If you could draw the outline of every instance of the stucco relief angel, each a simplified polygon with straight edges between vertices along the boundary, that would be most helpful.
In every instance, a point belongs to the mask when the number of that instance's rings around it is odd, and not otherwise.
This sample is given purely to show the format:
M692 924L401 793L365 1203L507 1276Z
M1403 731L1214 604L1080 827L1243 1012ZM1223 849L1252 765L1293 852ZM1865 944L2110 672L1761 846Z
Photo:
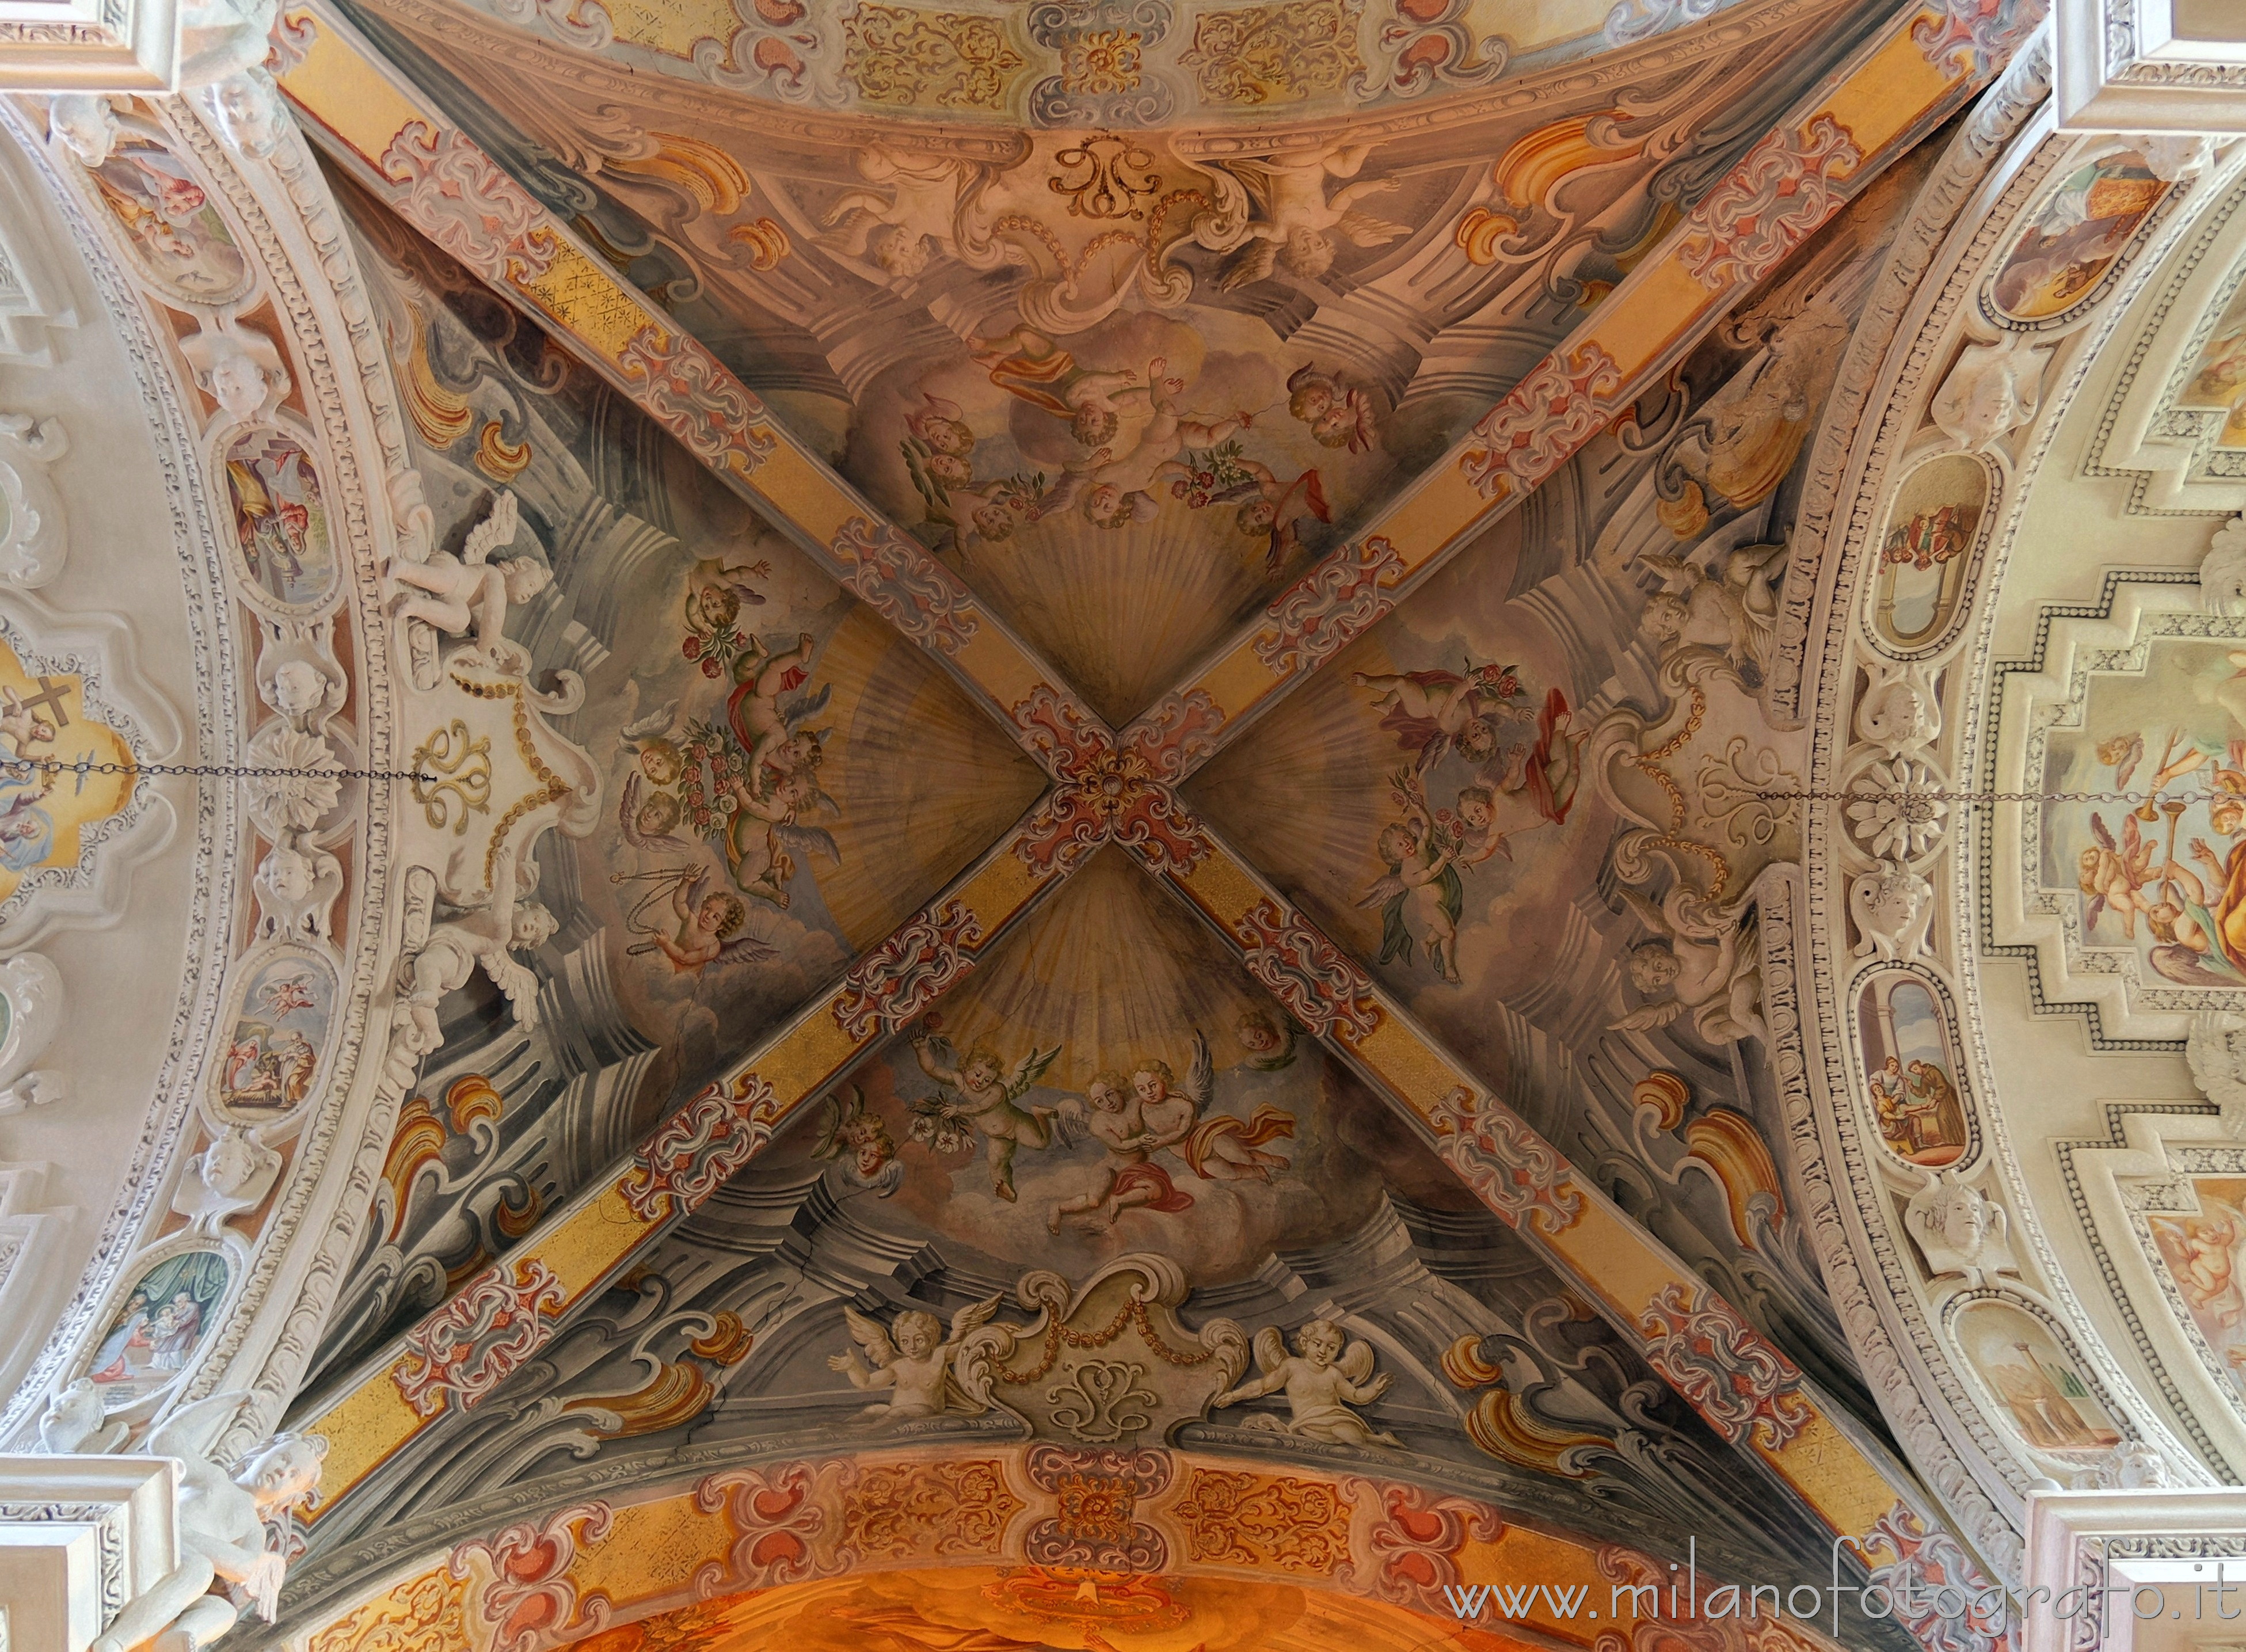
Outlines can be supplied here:
M1707 566L1686 557L1643 554L1637 561L1661 578L1663 588L1650 599L1640 622L1642 631L1658 644L1664 660L1689 649L1704 649L1722 656L1742 683L1750 669L1760 683L1777 635L1777 583L1785 572L1787 547L1780 543L1741 546L1719 554Z
M400 620L423 622L450 636L473 635L475 645L495 669L520 673L528 670L528 655L504 637L507 607L528 602L552 581L551 569L527 554L491 561L492 553L512 544L521 522L514 494L502 488L495 493L487 518L468 533L460 554L438 551L423 563L393 557L386 574L390 611Z
M1216 1395L1212 1407L1222 1408L1283 1391L1291 1413L1285 1422L1262 1412L1245 1419L1248 1427L1337 1444L1401 1445L1394 1434L1374 1429L1349 1408L1376 1402L1392 1384L1390 1375L1374 1375L1375 1353L1366 1342L1349 1340L1342 1326L1332 1320L1312 1320L1297 1334L1295 1353L1289 1353L1279 1329L1269 1326L1257 1333L1252 1345L1260 1376Z
M1612 1023L1616 1030L1637 1031L1666 1026L1690 1012L1694 1030L1712 1044L1767 1036L1759 1011L1760 981L1758 945L1745 928L1742 911L1713 907L1681 884L1657 904L1627 887L1619 891L1625 904L1653 935L1631 947L1624 965L1630 979L1649 1002Z
M237 1594L267 1623L274 1621L287 1558L269 1548L266 1524L312 1494L320 1477L325 1443L288 1433L275 1437L229 1473L209 1457L217 1438L251 1396L232 1390L183 1408L152 1430L145 1445L151 1456L178 1458L184 1465L177 1515L180 1564L125 1607L89 1652L121 1652L152 1642L164 1652L190 1652L210 1644L234 1627L240 1614ZM221 1581L231 1587L227 1594L212 1592Z
M845 1305L844 1315L857 1351L830 1356L828 1368L844 1375L861 1391L891 1390L893 1398L862 1408L860 1417L889 1423L933 1417L949 1411L975 1416L989 1408L954 1368L967 1336L994 1319L1002 1298L995 1295L962 1308L953 1315L948 1339L936 1315L920 1309L903 1311L894 1321L895 1339L877 1321Z
M1244 191L1256 216L1215 249L1232 252L1219 278L1220 289L1229 292L1270 276L1276 267L1306 281L1322 277L1335 262L1337 234L1358 248L1383 247L1409 233L1408 227L1365 212L1357 204L1368 196L1398 187L1395 178L1358 179L1371 145L1339 143L1318 152L1235 161L1206 161L1201 163ZM1354 180L1328 194L1328 180Z
M411 1044L419 1053L429 1053L443 1043L437 1007L446 994L464 985L479 966L509 1002L515 1024L526 1031L536 1028L539 977L512 954L541 946L556 933L559 924L549 910L535 900L517 897L535 882L522 876L515 854L500 854L494 864L491 895L482 905L433 927L423 948L402 966L400 1002L412 1023Z
M893 281L908 282L922 273L936 253L950 253L977 268L987 268L997 255L975 210L989 174L983 165L949 158L907 153L881 144L867 144L855 152L854 167L867 187L846 190L827 210L820 244L852 257L869 259Z

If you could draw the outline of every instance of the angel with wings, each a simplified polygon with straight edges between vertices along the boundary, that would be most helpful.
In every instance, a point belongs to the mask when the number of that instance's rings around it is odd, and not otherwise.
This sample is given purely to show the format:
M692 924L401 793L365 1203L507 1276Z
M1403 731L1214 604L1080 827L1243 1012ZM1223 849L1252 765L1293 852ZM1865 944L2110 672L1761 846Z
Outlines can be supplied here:
M1011 1203L1017 1199L1011 1167L1018 1146L1042 1151L1054 1140L1060 1109L1044 1105L1018 1106L1017 1102L1042 1077L1059 1054L1059 1046L1025 1054L1008 1073L990 1050L977 1046L963 1057L929 1018L915 1032L911 1044L922 1071L943 1088L936 1096L914 1105L913 1136L942 1148L963 1138L963 1126L970 1126L985 1138L995 1194Z
M735 883L743 892L786 909L792 899L788 886L795 874L797 853L817 853L833 864L841 864L841 851L829 830L807 822L816 816L839 816L840 804L818 785L815 765L779 776L762 794L752 787L748 777L735 775L726 783L736 806L724 826L724 846Z
M1424 943L1428 961L1441 979L1456 983L1456 928L1464 909L1464 891L1456 864L1460 841L1439 830L1430 810L1419 774L1405 770L1391 777L1391 795L1402 812L1402 818L1383 827L1376 837L1375 852L1387 869L1355 903L1361 908L1380 908L1383 917L1382 964L1399 957L1409 966L1416 943Z
M693 845L673 833L684 811L677 795L664 790L643 793L641 771L637 768L628 773L620 793L617 820L622 836L634 848L652 853L677 854L691 853Z
M1753 668L1759 681L1775 643L1778 604L1774 588L1785 574L1787 546L1777 543L1740 546L1719 555L1720 570L1688 559L1644 553L1637 561L1662 578L1662 589L1651 597L1641 619L1641 630L1658 644L1664 659L1691 648L1720 653L1736 675Z
M1216 1395L1212 1408L1223 1408L1283 1391L1291 1412L1286 1423L1265 1413L1250 1417L1247 1425L1318 1441L1358 1445L1401 1445L1395 1435L1373 1429L1349 1407L1372 1404L1386 1392L1393 1380L1388 1374L1374 1375L1374 1352L1366 1342L1349 1340L1341 1324L1328 1319L1317 1319L1298 1330L1291 1356L1277 1328L1266 1326L1253 1340L1259 1376Z
M1291 373L1287 382L1290 415L1308 426L1314 439L1324 446L1344 448L1351 452L1369 452L1374 438L1375 408L1369 393L1349 381L1340 371L1326 371L1307 363Z
M2139 912L2151 913L2153 904L2144 900L2145 887L2154 880L2156 845L2142 836L2138 818L2134 812L2122 815L2122 836L2119 843L2100 814L2093 811L2090 820L2096 844L2080 851L2079 887L2087 900L2084 919L2085 930L2093 929L2105 909L2110 907L2121 919L2124 936L2134 940Z
M1210 1180L1271 1180L1271 1173L1290 1168L1287 1158L1265 1150L1264 1143L1294 1136L1293 1118L1269 1105L1258 1106L1249 1119L1208 1111L1214 1100L1215 1069L1204 1035L1196 1028L1193 1033L1193 1057L1181 1090L1167 1062L1143 1057L1132 1068L1131 1079L1143 1133L1139 1144L1150 1150L1174 1149L1196 1175Z
M252 1397L244 1390L228 1390L182 1408L151 1430L145 1445L149 1456L176 1458L183 1464L176 1518L180 1565L126 1605L89 1652L119 1652L153 1642L172 1652L192 1652L214 1642L235 1626L241 1610L233 1595L244 1596L264 1622L274 1622L287 1558L269 1547L268 1526L310 1497L320 1482L325 1443L294 1434L279 1434L251 1454L230 1474L209 1457L221 1434ZM213 1592L221 1582L231 1587L228 1593Z
M965 1391L952 1364L967 1335L994 1319L1001 1299L995 1295L962 1308L953 1316L948 1340L937 1315L918 1309L899 1313L894 1322L895 1339L874 1319L844 1305L845 1318L858 1350L829 1357L828 1369L842 1373L861 1391L892 1390L893 1398L862 1408L861 1417L894 1422L935 1417L949 1411L975 1416L988 1408Z
M1657 904L1626 887L1619 891L1624 902L1653 935L1630 948L1624 965L1630 981L1649 1001L1612 1024L1616 1030L1637 1031L1666 1026L1690 1010L1695 1032L1712 1044L1767 1036L1759 1011L1760 981L1758 948L1738 910L1713 909L1681 885Z
M861 1088L852 1085L846 1103L830 1096L823 1110L821 1136L813 1152L817 1159L837 1161L838 1174L855 1189L874 1191L879 1198L888 1198L902 1184L905 1167L896 1156L896 1146L880 1115L868 1108Z
M1277 266L1304 280L1317 280L1330 269L1336 255L1335 234L1360 248L1383 247L1409 233L1407 226L1365 213L1355 203L1369 195L1398 187L1398 180L1387 178L1346 182L1328 195L1327 180L1354 180L1370 153L1371 145L1341 143L1315 153L1272 156L1253 161L1213 162L1242 186L1263 215L1249 225L1219 278L1220 289L1229 292L1267 278Z
M740 898L728 891L704 892L710 874L706 866L671 867L649 876L669 881L669 902L676 926L674 933L643 921L642 913L664 894L661 887L642 899L627 916L627 928L649 938L629 946L629 955L660 952L677 973L699 973L712 962L723 966L766 961L777 955L774 948L755 937L737 934L745 921L747 910ZM614 880L629 874L611 874Z
M495 667L526 669L527 657L503 637L508 605L527 602L551 582L552 572L545 564L527 555L490 561L491 552L510 546L519 528L519 510L513 493L498 489L486 520L470 531L459 555L438 551L423 563L393 557L388 573L391 596L391 611L400 619L423 621L442 632L458 636L473 632L475 643Z

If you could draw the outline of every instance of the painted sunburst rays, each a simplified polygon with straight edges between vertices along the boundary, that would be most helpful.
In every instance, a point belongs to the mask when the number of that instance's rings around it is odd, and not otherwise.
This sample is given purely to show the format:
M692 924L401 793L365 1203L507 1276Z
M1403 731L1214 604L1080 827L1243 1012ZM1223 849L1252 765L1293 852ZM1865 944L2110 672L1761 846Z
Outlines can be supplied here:
M1267 590L1263 540L1235 531L1233 510L1221 506L1202 512L1166 511L1154 519L1103 529L1073 513L1026 525L1006 541L976 543L960 564L968 578L1040 652L1051 659L1102 717L1119 727L1208 653Z
M1491 1010L1495 1000L1558 1032L1584 1030L1610 986L1613 964L1596 941L1599 863L1613 819L1589 770L1589 738L1603 706L1588 694L1592 642L1614 623L1603 597L1584 581L1546 581L1518 593L1520 543L1504 530L1468 553L1297 689L1186 785L1185 797L1305 910L1464 1053L1499 1062L1506 1035Z
M833 791L847 804L832 828L841 859L822 873L821 889L829 914L854 947L875 942L981 852L1029 807L1044 785L1042 774L1000 727L966 698L921 651L903 642L872 612L855 608L827 639L820 658L834 690L819 722L832 723L827 758L840 782Z
M1097 853L1056 897L1034 914L982 970L942 1002L942 1030L963 1051L982 1044L1009 1047L1028 1041L1060 1050L1045 1082L1080 1091L1101 1071L1125 1070L1147 1057L1166 1059L1181 1074L1189 1061L1194 1032L1201 1031L1220 1065L1242 1058L1235 1036L1244 1017L1278 1021L1278 1007L1242 974L1219 942L1122 853L1110 848Z

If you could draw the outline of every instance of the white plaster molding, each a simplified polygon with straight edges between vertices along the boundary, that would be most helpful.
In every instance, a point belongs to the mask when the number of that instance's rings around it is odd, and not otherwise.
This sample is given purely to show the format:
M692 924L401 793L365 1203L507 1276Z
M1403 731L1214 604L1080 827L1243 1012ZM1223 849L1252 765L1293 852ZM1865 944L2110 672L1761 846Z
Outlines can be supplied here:
M2105 1652L2181 1652L2191 1647L2210 1651L2246 1636L2222 1626L2234 1616L2246 1621L2246 1491L2234 1486L2036 1492L2029 1499L2018 1644L2022 1652L2073 1652L2087 1644ZM2226 1617L2215 1588L2219 1562L2233 1603ZM2156 1614L2142 1614L2142 1591L2154 1591ZM2101 1610L2086 1610L2092 1590L2103 1603Z
M0 1600L8 1613L9 1647L29 1652L84 1652L127 1600L153 1587L179 1564L177 1505L180 1465L167 1458L33 1455L0 1457Z
M58 419L40 419L25 413L0 411L0 581L24 588L49 584L61 571L69 550L67 520L62 500L48 468L68 452L68 436Z
M0 1381L23 1356L61 1286L52 1269L53 1253L76 1214L75 1208L47 1207L45 1184L52 1166L38 1162L0 1162Z
M67 1096L67 1081L60 1073L33 1071L34 1065L58 1032L65 1012L65 991L59 970L43 955L25 952L0 962L0 1008L4 1008L4 1030L0 1030L0 1115L60 1100Z
M168 92L178 89L180 61L179 0L0 0L0 91Z
M2063 131L2088 133L2246 133L2246 29L2233 7L2198 0L2053 0L2056 102Z
M146 1088L146 1111L134 1130L118 1204L103 1216L91 1260L72 1287L55 1281L65 1300L24 1328L25 1342L39 1345L24 1380L13 1383L0 1434L24 1439L79 1336L91 1332L112 1284L131 1258L141 1225L159 1217L172 1166L192 1120L197 1047L213 1028L225 943L212 938L237 900L231 844L239 830L239 805L230 788L156 780L143 786L152 826L190 827L194 846L185 875L192 894L175 1015ZM83 191L66 181L60 168L76 164L47 146L17 105L0 100L0 133L13 142L10 160L75 247L98 309L116 337L146 421L186 609L191 669L202 682L221 681L219 662L237 658L232 609L221 597L225 548L199 461L196 424L170 371L167 353ZM142 758L157 761L234 749L236 708L230 696L203 696L194 707L192 735L178 713L155 697L135 695ZM122 906L123 887L98 881L77 910L52 910L10 944L33 945L48 928L93 924ZM138 680L129 627L84 615L71 622L92 632L126 678ZM41 626L60 622L29 593L0 591L0 615L29 615ZM10 1378L25 1370L21 1349L5 1367Z
M1986 1380L1971 1371L1959 1337L1978 1315L2015 1313L2041 1327L2121 1435L2120 1449L2177 1479L2204 1479L2206 1471L2102 1343L2026 1198L1979 1023L1969 830L1930 833L1895 860L1931 885L1935 919L1923 942L1915 933L1915 890L1868 888L1847 909L1873 864L1839 813L1807 838L1799 937L1789 914L1766 909L1765 979L1780 1085L1821 1266L1857 1356L1897 1438L1953 1519L2000 1576L2019 1576L2025 1490L2039 1478L2105 1473L2093 1445L2054 1452L2032 1445ZM1933 777L1973 775L1972 673L1964 669L2000 574L2018 476L2041 460L2053 423L2079 394L2084 369L2206 201L2227 188L2237 160L2172 189L2111 269L2058 316L2020 324L1984 302L1984 287L2051 188L2113 142L2054 135L2050 112L2025 119L2002 159L1985 154L1977 194L1962 207L1927 192L1896 242L1908 282L1878 356L1851 353L1812 458L1812 484L1796 532L1781 628L1801 639L1812 736L1811 791L1847 787L1852 777L1909 755ZM1854 1027L1865 982L1904 972L1924 981L1947 1019L1968 1139L1936 1189L1882 1140ZM1902 480L1931 458L1964 450L1986 468L1991 492L1951 616L1915 649L1884 639L1874 624L1875 554ZM1902 666L1939 688L1938 715L1921 717L1886 704ZM1937 1219L1970 1198L1979 1231L1946 1234ZM1926 248L1919 220L1940 204L1939 248ZM2033 339L2005 349L2006 332Z
M54 362L54 343L49 330L75 329L78 321L68 288L56 275L55 253L42 227L42 214L32 207L33 195L17 175L17 160L10 146L0 144L0 364L44 366Z

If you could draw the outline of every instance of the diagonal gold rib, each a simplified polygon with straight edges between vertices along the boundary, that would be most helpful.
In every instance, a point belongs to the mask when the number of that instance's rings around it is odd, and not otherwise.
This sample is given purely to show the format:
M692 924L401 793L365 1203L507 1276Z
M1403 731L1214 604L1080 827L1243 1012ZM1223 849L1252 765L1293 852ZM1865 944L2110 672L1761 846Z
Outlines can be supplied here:
M1001 725L1016 731L1013 709L1039 690L1066 697L1067 686L993 610L794 435L718 358L609 266L378 54L328 0L310 0L289 16L313 23L310 47L279 78L320 147L401 218L473 271L494 293L555 335L575 357L624 394L824 569L936 660Z

